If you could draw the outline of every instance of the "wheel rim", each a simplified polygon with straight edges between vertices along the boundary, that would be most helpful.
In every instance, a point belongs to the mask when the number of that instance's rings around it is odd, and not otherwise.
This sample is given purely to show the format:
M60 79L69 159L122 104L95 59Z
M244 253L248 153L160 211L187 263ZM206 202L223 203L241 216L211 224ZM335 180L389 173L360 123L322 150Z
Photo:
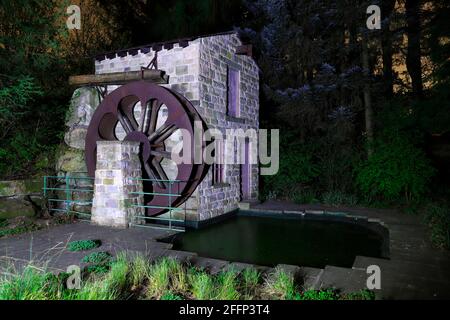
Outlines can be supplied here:
M181 205L192 194L207 172L209 167L204 163L194 164L194 146L191 142L191 163L176 164L177 170L176 177L169 179L169 174L162 164L163 160L172 161L171 153L167 148L166 144L178 129L185 129L193 138L194 134L194 121L201 121L204 130L206 125L190 102L181 95L170 90L145 81L137 81L122 86L107 95L96 110L89 125L86 138L85 157L89 176L95 176L96 160L96 147L97 141L116 141L121 140L117 133L118 126L123 129L123 140L130 141L136 141L140 143L140 158L144 179L150 179L159 181L143 181L145 193L170 193L178 196L145 195L144 200L146 206L153 207L146 209L147 215L153 216L165 213L166 209L156 207L175 207ZM167 116L165 120L161 118L160 112L164 105L167 110ZM137 118L135 108L140 105L141 112ZM175 180L178 182L171 184L168 180ZM206 145L202 144L202 152Z

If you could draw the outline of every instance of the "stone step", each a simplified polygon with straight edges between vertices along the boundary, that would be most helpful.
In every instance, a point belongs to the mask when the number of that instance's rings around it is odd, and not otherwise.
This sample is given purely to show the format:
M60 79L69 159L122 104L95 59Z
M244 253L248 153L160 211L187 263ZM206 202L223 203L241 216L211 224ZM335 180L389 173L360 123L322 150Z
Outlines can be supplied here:
M225 271L230 270L234 270L238 272L240 272L248 268L257 270L262 274L266 274L273 270L272 268L264 266L250 264L238 262L234 262L227 264L224 268Z
M361 270L355 269L344 268L332 266L326 266L318 282L317 289L323 289L334 288L340 290L344 293L350 293L359 291L367 288L366 285L367 276L365 272Z
M216 274L223 270L229 263L228 261L220 260L218 259L208 258L197 256L193 256L190 262L193 267L201 268L206 270L211 274Z
M301 267L300 273L302 280L302 288L305 290L317 290L319 287L321 278L324 271L324 269L315 268L309 267Z
M197 253L193 252L183 251L173 250L169 250L165 252L165 256L173 258L182 263L191 264L191 261L195 258L193 257L197 257Z

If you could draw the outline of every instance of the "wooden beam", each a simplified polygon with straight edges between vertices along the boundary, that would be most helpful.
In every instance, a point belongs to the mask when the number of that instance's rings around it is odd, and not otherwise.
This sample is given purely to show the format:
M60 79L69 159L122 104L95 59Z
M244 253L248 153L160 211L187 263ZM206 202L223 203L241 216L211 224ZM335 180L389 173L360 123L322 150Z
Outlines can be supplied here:
M154 83L161 84L168 84L169 80L169 76L164 71L160 70L148 69L150 70L121 72L100 74L81 75L71 76L69 78L69 84L75 86L98 85L117 85L140 80L146 80Z

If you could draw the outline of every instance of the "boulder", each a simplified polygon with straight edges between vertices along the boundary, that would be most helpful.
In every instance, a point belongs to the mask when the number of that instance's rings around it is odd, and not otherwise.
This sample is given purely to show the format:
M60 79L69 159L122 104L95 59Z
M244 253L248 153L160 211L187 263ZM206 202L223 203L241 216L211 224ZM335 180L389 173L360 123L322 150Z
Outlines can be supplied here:
M76 149L68 148L63 148L60 153L60 155L57 161L56 169L59 174L71 173L76 172L87 172L84 155L84 151Z
M87 132L87 127L85 126L77 126L71 128L67 131L66 132L64 138L65 143L72 148L77 149L84 150L85 146L85 140Z
M17 196L13 197L0 197L0 219L7 219L19 216L34 216L35 212L31 203L26 200L26 196Z
M99 95L96 89L92 87L82 87L75 90L73 94L71 99L70 108L67 114L66 121L66 126L71 128L79 126L87 127L91 120L93 114L100 102Z
M36 194L40 194L42 190L42 183L43 183L41 179L30 179L26 180L12 180L0 181L0 197L12 197L22 195Z

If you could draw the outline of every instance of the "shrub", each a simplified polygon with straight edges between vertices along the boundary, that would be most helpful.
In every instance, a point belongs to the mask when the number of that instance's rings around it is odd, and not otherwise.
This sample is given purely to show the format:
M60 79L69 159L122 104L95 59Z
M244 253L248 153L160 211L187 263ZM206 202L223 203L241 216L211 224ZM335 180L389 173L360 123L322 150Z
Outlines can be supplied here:
M89 250L99 247L101 245L101 241L99 240L80 240L76 241L73 241L68 243L67 247L69 251L74 251L74 252L78 251L82 251Z
M334 206L348 205L349 206L354 206L358 203L356 196L343 193L340 191L328 191L330 192L325 192L322 196L322 200L323 204Z
M269 176L263 176L264 189L263 191L266 195L270 192L277 195L277 196L292 197L295 191L302 189L316 177L318 176L319 172L318 167L313 163L311 153L306 150L307 148L290 143L280 150L280 166L277 174Z
M450 248L450 206L443 204L431 203L425 207L425 214L424 218L430 229L431 235L431 240L434 245L441 248Z
M313 190L307 189L302 189L304 190L299 190L295 192L292 196L293 201L298 204L307 204L316 203L317 201L316 195Z
M422 151L418 149L406 138L399 134L391 133L389 137L382 140L380 138L374 146L374 152L370 158L359 167L356 181L362 193L375 197L381 197L387 200L398 200L403 197L407 202L419 198L425 193L427 185L432 177L434 171L429 162Z

